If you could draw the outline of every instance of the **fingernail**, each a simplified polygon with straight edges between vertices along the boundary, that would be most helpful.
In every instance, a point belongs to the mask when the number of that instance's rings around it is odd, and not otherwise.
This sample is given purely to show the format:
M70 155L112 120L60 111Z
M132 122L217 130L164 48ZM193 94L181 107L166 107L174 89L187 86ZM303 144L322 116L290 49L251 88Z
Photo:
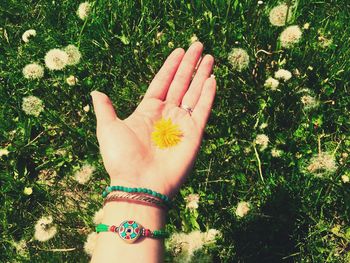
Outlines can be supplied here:
M210 77L212 78L215 78L215 75L213 74L212 73Z

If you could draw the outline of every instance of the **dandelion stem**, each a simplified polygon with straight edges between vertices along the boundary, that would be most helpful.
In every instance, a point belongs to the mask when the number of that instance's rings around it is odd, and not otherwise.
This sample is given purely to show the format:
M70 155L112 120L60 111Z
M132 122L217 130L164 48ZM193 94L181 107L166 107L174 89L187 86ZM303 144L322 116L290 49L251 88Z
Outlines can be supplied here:
M322 151L321 146L321 138L325 135L323 134L322 134L318 136L318 151L320 155Z
M332 156L335 156L336 153L342 141L343 140L340 140L337 145L333 153L332 152Z
M253 143L253 146L255 153L258 163L259 173L261 179L264 183L264 179L262 173L261 162L259 156L259 155L255 146L255 143Z

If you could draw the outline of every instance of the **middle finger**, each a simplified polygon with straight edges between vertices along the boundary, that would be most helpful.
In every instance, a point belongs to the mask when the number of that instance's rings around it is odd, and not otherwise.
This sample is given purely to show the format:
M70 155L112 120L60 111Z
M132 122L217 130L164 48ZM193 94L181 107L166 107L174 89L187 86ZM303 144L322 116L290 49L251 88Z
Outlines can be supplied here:
M184 56L178 69L170 86L166 97L166 101L168 101L178 105L180 104L184 95L185 94L192 79L193 73L199 59L203 50L203 44L197 41L190 46Z

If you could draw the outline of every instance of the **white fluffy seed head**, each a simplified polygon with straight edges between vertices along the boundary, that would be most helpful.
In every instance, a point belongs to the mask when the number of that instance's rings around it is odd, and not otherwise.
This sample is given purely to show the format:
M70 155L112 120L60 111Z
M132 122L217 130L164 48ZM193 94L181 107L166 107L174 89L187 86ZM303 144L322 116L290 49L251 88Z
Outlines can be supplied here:
M242 201L238 203L235 214L236 214L236 216L240 217L244 217L250 210L250 204L248 202Z
M69 58L67 53L64 51L56 48L54 49L49 50L45 56L45 63L47 67L51 70L61 70L67 65L68 61Z
M22 101L22 110L28 115L32 115L36 117L38 117L40 113L44 110L44 106L42 100L37 97L30 95L31 96L24 97Z
M80 19L85 20L89 15L91 10L91 6L89 2L84 2L80 4L77 11L77 14Z
M283 69L279 69L279 70L275 72L275 78L280 80L287 81L292 77L292 75L290 71Z
M303 95L301 98L301 102L303 103L304 109L308 110L309 109L316 108L319 104L319 103L313 96L309 95Z
M68 60L67 64L70 65L74 65L79 63L81 58L81 54L78 48L75 46L71 44L64 48L64 50L67 54L68 56Z
M22 40L27 43L28 41L29 43L30 37L34 36L32 37L36 36L36 30L32 29L30 29L26 31L22 34Z
M57 227L52 225L53 220L52 216L46 216L41 218L37 221L37 222L34 228L35 228L34 238L39 241L42 242L44 242L52 238L56 235L57 231Z
M279 81L271 77L270 77L265 81L264 85L266 88L270 88L272 90L276 90L279 85Z
M102 223L103 218L104 214L104 211L102 207L101 209L100 209L96 212L95 213L93 220L94 224L98 225L98 224Z
M320 152L311 158L309 165L307 167L307 171L314 174L315 176L322 177L327 174L335 172L337 169L337 164L336 164L334 156L332 154L325 152Z
M283 3L271 9L269 16L270 23L275 26L283 26L286 24L286 18L289 22L290 21L292 14L290 6L288 11L288 5L284 3ZM287 18L287 12L288 14L288 20Z
M193 231L188 233L182 233L184 232L179 233L175 232L166 240L165 244L168 251L172 251L174 258L174 262L178 262L185 263L192 262L193 257L195 254L195 252L203 248L204 245L215 243L217 237L222 235L221 232L215 229L211 229L206 232L202 232L198 230Z
M258 134L256 137L255 142L258 146L259 144L261 148L259 149L264 150L266 148L267 148L269 141L269 137L267 135L263 134Z
M233 48L231 52L229 53L228 58L228 59L232 66L234 70L236 70L240 72L248 67L249 63L249 56L245 49L239 48Z
M84 184L90 180L90 178L95 170L95 167L89 164L84 164L81 168L81 169L77 171L74 175L74 178L78 183L83 184Z
M186 203L186 207L192 210L194 210L198 208L198 206L199 198L200 198L198 194L189 194L186 198L185 196Z
M287 27L280 35L280 40L282 47L287 48L291 48L292 46L300 41L302 34L302 32L298 25L295 25Z
M44 67L36 63L32 63L27 65L23 68L22 72L25 78L30 79L38 79L43 77L44 73Z
M95 249L98 237L98 234L95 232L91 232L87 237L87 239L85 243L84 244L84 250L89 256L93 256L92 255Z

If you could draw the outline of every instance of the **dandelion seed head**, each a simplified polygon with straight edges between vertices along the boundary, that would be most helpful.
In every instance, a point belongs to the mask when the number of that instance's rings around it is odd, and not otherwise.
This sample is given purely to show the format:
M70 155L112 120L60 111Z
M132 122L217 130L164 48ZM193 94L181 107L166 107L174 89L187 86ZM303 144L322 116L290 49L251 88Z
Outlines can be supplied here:
M281 32L280 39L282 47L289 48L293 47L292 46L300 41L302 34L302 32L298 25L288 26L282 33Z
M44 106L42 100L37 97L30 95L31 96L24 97L22 101L22 110L28 115L32 115L36 117L38 117L43 110L44 110Z
M244 49L240 48L233 48L231 52L229 53L228 58L229 61L232 66L233 69L238 71L240 72L248 67L249 63L249 56L247 52Z
M45 56L45 63L47 67L51 70L61 70L67 65L68 61L68 54L64 51L56 48L54 49L49 50Z
M87 239L85 243L84 244L84 251L90 256L92 256L95 249L98 237L98 234L95 232L91 232L87 237Z
M77 171L74 175L74 178L78 183L83 184L87 183L90 179L92 175L95 170L95 167L89 164L84 164L81 168L81 169Z
M177 262L190 262L194 254L194 252L202 248L204 244L203 240L203 236L201 232L197 230L196 230L189 233L173 233L172 235L167 242L169 248L170 247Z
M283 69L279 69L279 70L275 72L275 78L280 80L287 81L292 77L292 73L290 71Z
M178 125L172 123L171 119L166 120L162 118L154 124L154 130L151 135L152 139L156 146L157 146L162 149L173 146L177 145L181 140L181 138L183 135Z
M256 137L255 142L256 144L261 146L260 150L261 149L262 150L266 149L269 142L269 137L267 135L263 134L258 134Z
M206 232L200 232L199 230L195 230L189 233L173 233L166 241L166 246L168 250L172 251L175 261L173 262L179 262L183 263L186 262L190 262L194 255L195 251L202 249L204 245L214 243L217 237L221 235L220 231L215 229L211 229Z
M270 23L275 26L284 26L286 22L287 15L287 11L288 13L288 20L287 22L289 22L292 16L292 11L290 7L288 11L288 4L283 3L271 9L269 16Z
M95 214L93 220L94 224L98 225L98 224L102 223L103 215L104 217L104 212L103 208L99 209Z
M220 236L221 236L221 232L219 230L215 229L210 229L205 233L204 234L204 242L206 243L210 243L214 242L217 237Z
M36 63L30 63L32 64L28 64L23 68L22 72L25 78L30 79L38 79L43 77L44 75L44 68L40 65Z
M44 242L52 238L56 235L57 231L57 230L56 226L52 226L53 219L52 216L44 216L38 220L34 228L35 228L34 238L39 241Z
M85 20L89 15L91 10L91 6L89 2L84 2L80 4L77 11L77 14L80 19Z
M272 77L268 77L265 82L264 85L264 87L269 88L272 90L276 90L279 85L279 81L275 79Z
M68 59L67 64L70 65L75 65L79 63L81 58L81 54L78 48L78 47L75 46L71 44L64 48L64 50L68 56Z
M237 215L235 216L241 217L245 217L243 216L247 215L250 210L250 205L249 203L245 201L242 201L238 203L235 214Z
M318 106L319 104L319 102L312 96L308 95L304 95L301 97L301 101L304 106L304 110L305 108L306 110L314 108Z
M307 171L313 174L318 177L322 177L327 174L335 172L337 168L337 164L336 164L334 156L326 152L321 152L311 158L309 165L307 167Z
M194 252L202 248L205 243L204 240L204 233L203 233L198 230L197 230L190 232L188 235L188 239L190 240L189 244L189 248L188 250L190 255L193 256Z
M36 36L36 30L32 29L28 29L30 30L26 30L22 35L22 40L27 43L29 42L31 36L32 37Z
M187 203L186 202L186 207L193 210L198 208L198 206L199 198L200 198L198 194L189 194L185 199Z
M189 252L190 245L189 245L191 241L190 239L189 241L188 234L184 233L178 233L174 232L167 240L166 238L166 245L169 250L172 251L173 256L180 262L181 259L184 262L189 262L191 258L192 254L191 256Z

